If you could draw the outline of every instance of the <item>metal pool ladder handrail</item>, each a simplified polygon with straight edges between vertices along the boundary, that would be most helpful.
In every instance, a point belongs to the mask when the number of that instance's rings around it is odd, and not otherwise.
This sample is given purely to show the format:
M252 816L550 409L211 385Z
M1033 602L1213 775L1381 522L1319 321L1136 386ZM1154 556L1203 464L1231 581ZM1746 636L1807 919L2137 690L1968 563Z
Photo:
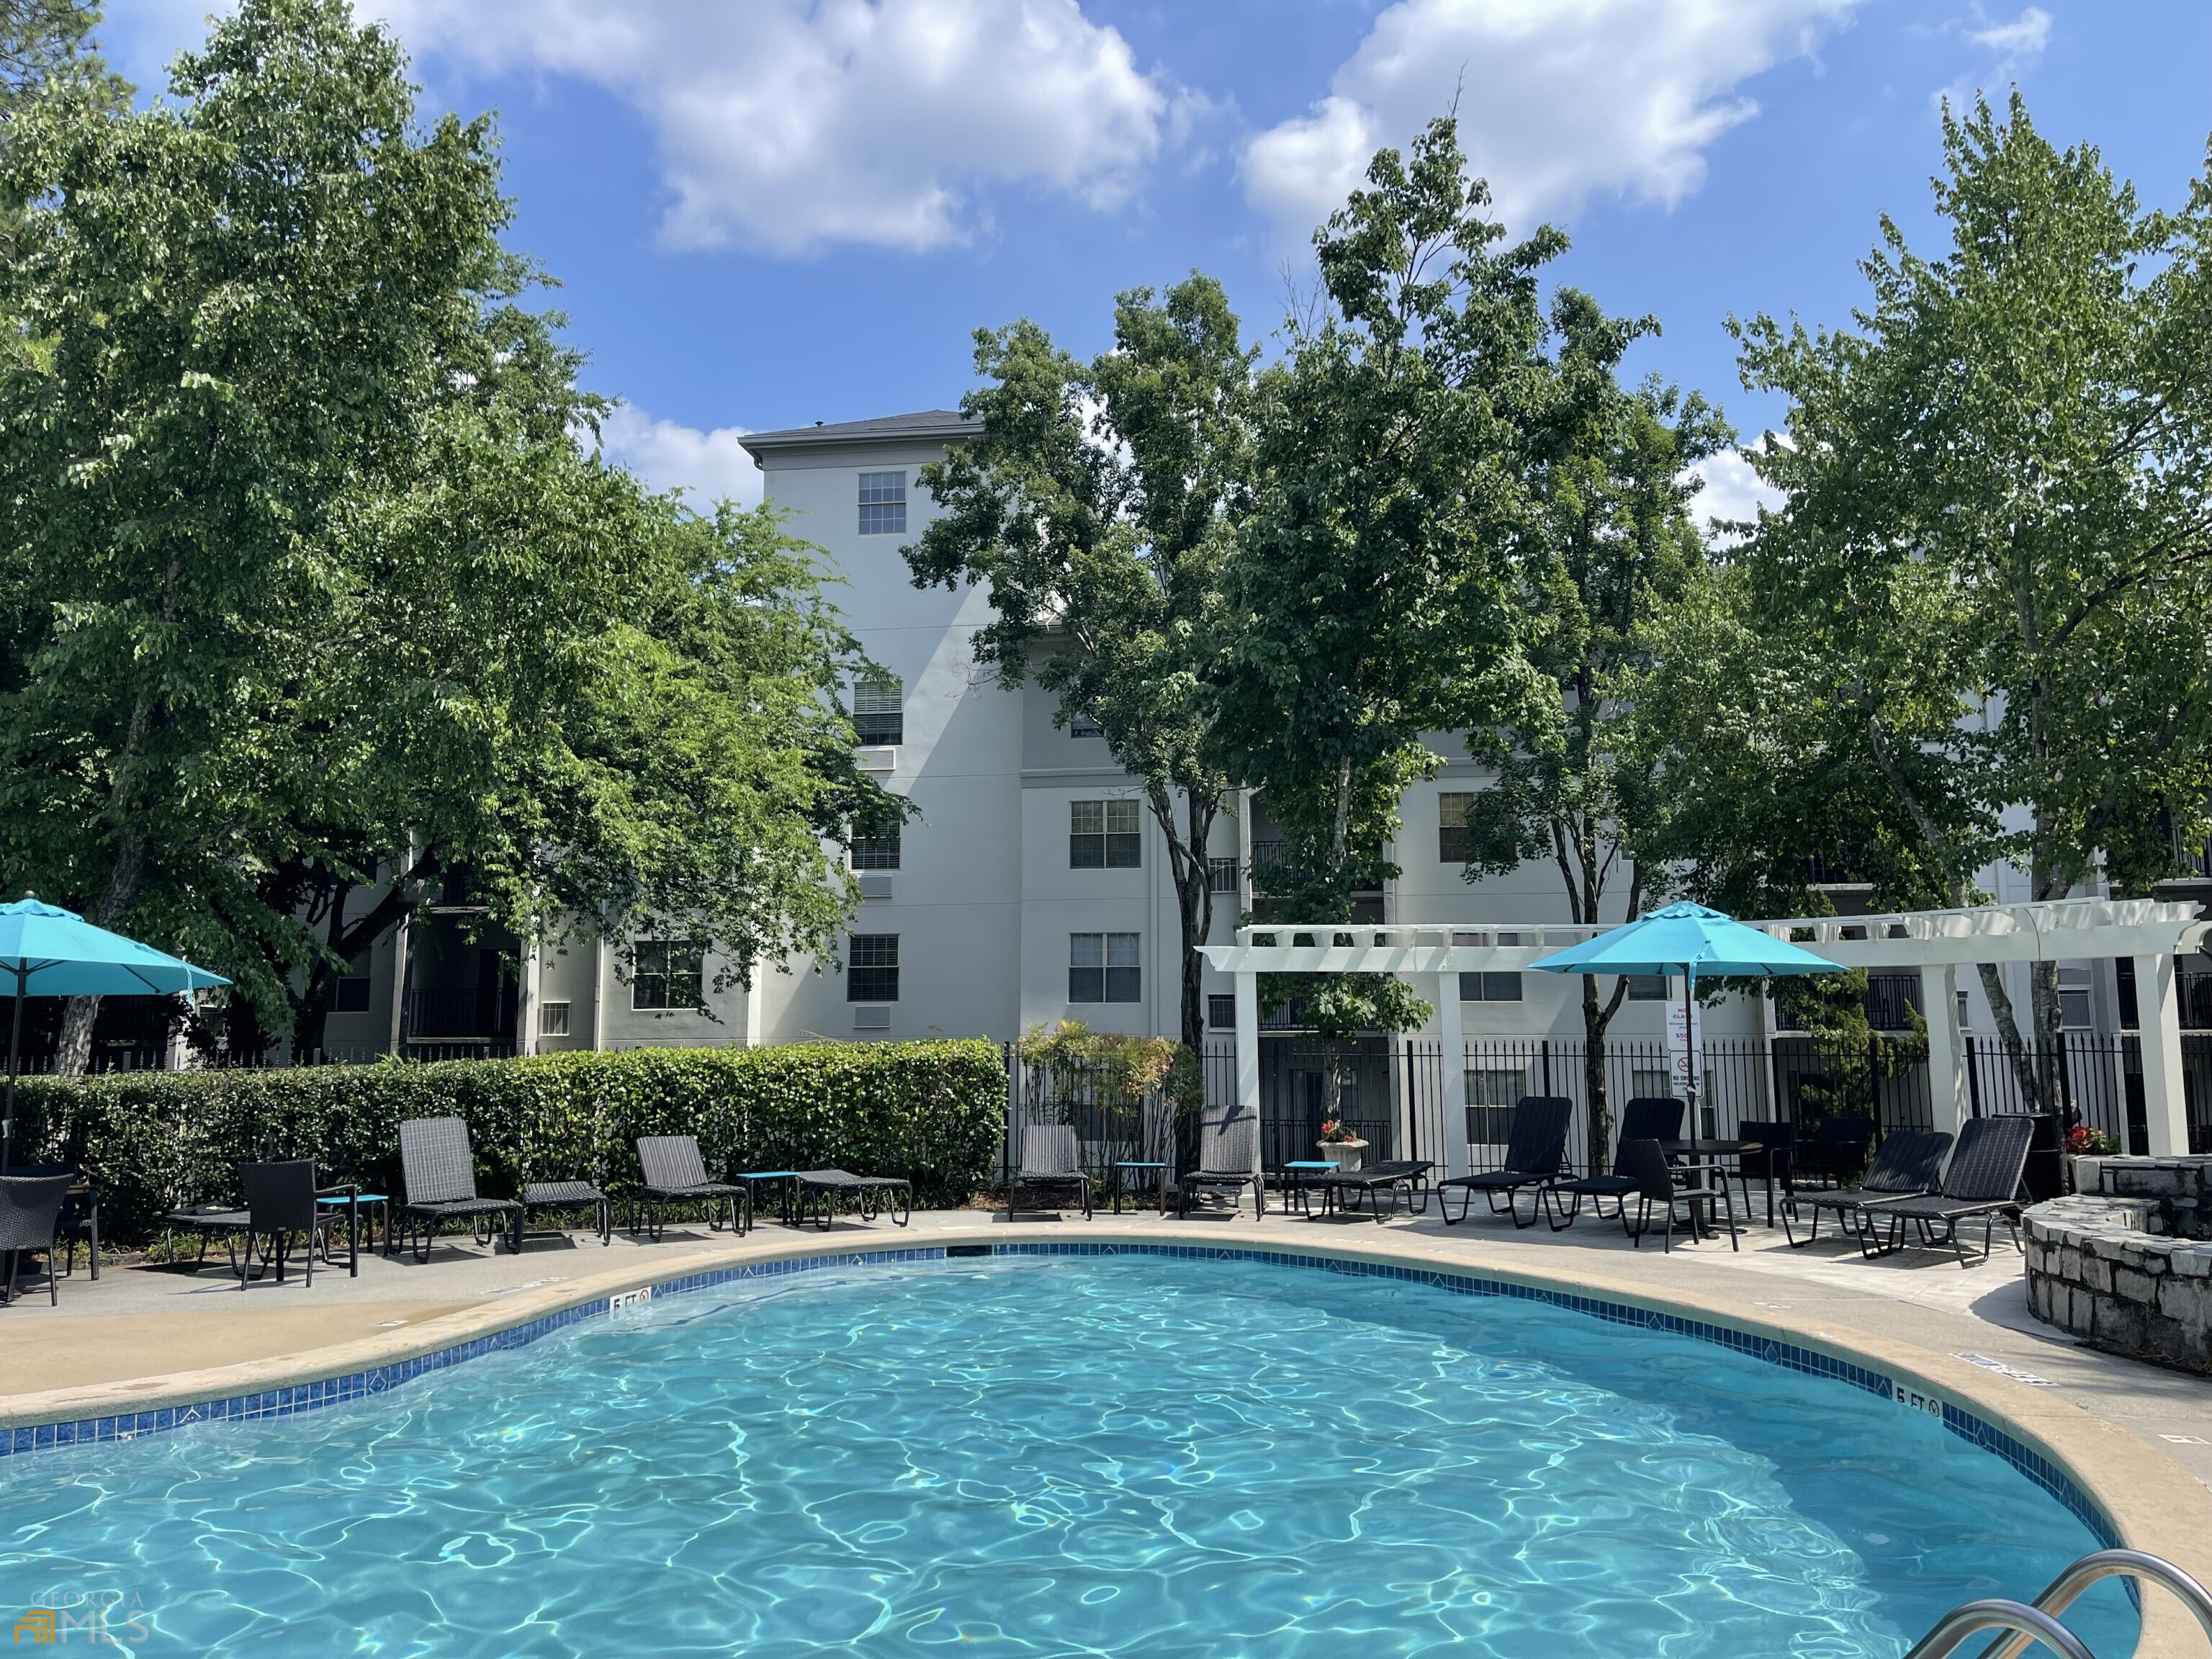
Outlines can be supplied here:
M2031 1605L2000 1599L1971 1601L1954 1609L1911 1650L1905 1659L1944 1659L1971 1635L1995 1627L2008 1632L1982 1654L1981 1659L2015 1659L2038 1641L2063 1659L2095 1659L2081 1640L2057 1620L2094 1582L2116 1576L2156 1582L2176 1595L2197 1619L2209 1638L2212 1640L2212 1595L2191 1576L2162 1558L2131 1549L2111 1548L2087 1554L2063 1571Z
M2038 1610L2053 1615L2063 1613L2094 1582L2116 1576L2156 1582L2174 1595L2194 1614L2209 1641L2212 1641L2212 1593L2187 1572L2160 1557L2133 1549L2111 1548L2088 1553L2062 1571L2033 1604ZM1982 1659L2014 1659L2026 1650L2030 1638L2015 1634L1990 1647Z
M2004 1599L1985 1599L1965 1602L1948 1613L1908 1653L1905 1659L1945 1659L1971 1636L1993 1628L2014 1632L2002 1639L2001 1647L2038 1641L2063 1659L2095 1659L2095 1656L2072 1632L2049 1614L2027 1604ZM1999 1649L1992 1648L1983 1658L1990 1659Z

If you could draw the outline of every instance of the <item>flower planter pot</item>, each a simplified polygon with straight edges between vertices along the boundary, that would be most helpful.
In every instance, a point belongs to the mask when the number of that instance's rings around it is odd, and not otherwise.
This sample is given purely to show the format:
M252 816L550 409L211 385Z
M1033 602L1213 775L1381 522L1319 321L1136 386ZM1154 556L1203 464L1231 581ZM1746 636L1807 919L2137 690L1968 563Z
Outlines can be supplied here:
M1334 1158L1340 1171L1355 1171L1362 1167L1368 1144L1362 1139L1340 1142L1322 1141L1318 1146L1324 1157Z

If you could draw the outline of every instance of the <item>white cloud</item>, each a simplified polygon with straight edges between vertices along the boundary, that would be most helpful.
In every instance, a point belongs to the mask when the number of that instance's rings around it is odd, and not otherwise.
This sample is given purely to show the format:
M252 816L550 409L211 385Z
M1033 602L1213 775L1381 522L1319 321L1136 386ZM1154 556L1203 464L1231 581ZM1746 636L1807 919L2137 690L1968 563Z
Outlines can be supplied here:
M1593 192L1672 205L1699 188L1705 173L1705 149L1725 131L1757 114L1757 104L1735 89L1782 61L1811 53L1823 33L1848 17L1858 0L1401 0L1387 9L1310 114L1282 123L1250 141L1243 167L1251 202L1299 234L1322 221L1359 181L1375 149L1404 144L1457 96L1462 139L1477 173L1489 179L1505 219L1522 228L1536 216L1569 215Z
M1691 470L1705 485L1691 503L1692 516L1711 536L1714 521L1755 522L1760 507L1771 510L1780 506L1783 496L1759 478L1741 450L1728 449L1709 458Z
M1176 116L1170 88L1139 69L1123 37L1085 18L1077 0L370 0L413 50L441 52L486 71L541 70L576 76L606 88L635 106L655 131L670 204L663 234L676 247L736 244L789 255L840 242L923 250L968 239L988 217L984 194L994 185L1044 189L1109 211L1127 200Z
M1949 26L1966 41L1992 55L1987 69L1964 74L1931 95L1933 104L1947 103L1961 113L1969 109L1978 91L2004 88L2035 67L2049 43L2052 22L2050 14L2032 4L2009 22L1993 22L1980 4L1973 5L1969 20Z
M762 500L761 472L739 441L746 428L731 426L704 432L666 419L654 420L642 411L627 404L615 408L601 423L601 445L606 456L626 465L657 490L685 489L688 504L700 512L709 512L717 500L730 499L749 507Z

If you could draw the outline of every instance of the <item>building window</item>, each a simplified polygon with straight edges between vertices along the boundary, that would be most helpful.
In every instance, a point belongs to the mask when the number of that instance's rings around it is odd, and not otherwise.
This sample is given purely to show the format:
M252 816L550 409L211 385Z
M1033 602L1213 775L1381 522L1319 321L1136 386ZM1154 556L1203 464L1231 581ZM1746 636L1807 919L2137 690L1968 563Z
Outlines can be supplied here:
M1103 738L1103 729L1096 720L1088 715L1079 714L1072 717L1069 728L1071 737L1079 738Z
M899 934L858 935L849 935L848 1001L857 1003L891 1003L899 1000Z
M1232 856L1214 856L1208 859L1208 883L1210 890L1216 893L1234 893L1237 890L1239 870L1237 860Z
M859 474L859 533L862 535L904 534L907 529L907 475L903 471L865 472Z
M1139 933L1072 933L1068 999L1071 1003L1136 1003L1141 1000Z
M1444 864L1466 864L1471 858L1467 821L1474 797L1472 793L1444 793L1438 795L1438 860Z
M1126 799L1070 802L1070 865L1072 868L1132 868L1139 866L1141 843L1138 802Z
M565 1037L570 1034L570 1002L566 1000L544 1002L540 1005L538 1030L539 1036Z
M1210 994L1206 1000L1208 1028L1218 1030L1235 1029L1236 1000L1233 994Z
M849 867L855 871L896 871L901 868L902 828L899 821L895 818L875 827L875 833L854 833L848 846Z
M1524 1069L1468 1069L1464 1073L1468 1139L1474 1145L1504 1145L1510 1142L1515 1113L1528 1081Z
M365 951L352 960L345 972L333 981L330 1012L335 1013L359 1013L369 1012L371 1005L370 953Z
M1962 1030L1970 1026L1970 995L1966 990L1960 990L1956 992L1957 1023Z
M1459 976L1461 1001L1520 1002L1522 999L1522 975L1517 972L1463 972Z
M1632 1001L1666 1001L1668 998L1668 980L1664 975L1628 975L1628 1000Z
M871 746L902 744L903 738L902 684L896 676L877 675L856 679L853 690L853 722L858 744Z
M636 945L632 983L634 1010L696 1010L702 1002L702 952L696 948L669 942L644 942Z
M1631 1079L1632 1098L1674 1098L1674 1074L1670 1069L1632 1069Z

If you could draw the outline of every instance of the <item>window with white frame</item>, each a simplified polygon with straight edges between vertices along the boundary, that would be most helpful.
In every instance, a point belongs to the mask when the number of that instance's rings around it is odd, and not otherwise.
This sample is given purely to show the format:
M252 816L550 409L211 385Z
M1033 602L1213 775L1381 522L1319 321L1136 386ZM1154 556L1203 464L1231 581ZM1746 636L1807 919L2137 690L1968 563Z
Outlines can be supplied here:
M1522 1000L1522 975L1517 972L1464 972L1459 975L1460 1000L1464 1001L1516 1002Z
M673 942L653 941L636 945L632 984L632 1006L638 1011L696 1010L702 1003L702 952L696 947Z
M332 981L330 1011L334 1013L367 1012L370 1010L372 997L371 953L364 950L349 963L345 972Z
M1133 933L1087 933L1071 934L1068 1000L1072 1003L1136 1003L1141 1000L1140 935Z
M1469 1068L1464 1073L1468 1139L1471 1145L1506 1145L1510 1139L1515 1113L1528 1081L1525 1068Z
M1070 802L1070 867L1074 868L1135 868L1141 865L1141 836L1139 804L1133 799Z
M1475 796L1471 793L1450 792L1438 794L1438 860L1444 864L1466 864L1472 855L1467 821Z
M858 743L868 746L900 745L903 741L903 719L902 682L896 676L875 674L855 678L852 694L852 720Z
M1094 738L1103 737L1103 729L1097 721L1089 715L1079 714L1072 717L1069 727L1070 736L1078 738Z
M904 534L907 530L907 475L903 471L861 472L859 476L859 533L862 535Z
M849 867L857 872L878 871L898 871L901 867L902 848L902 825L896 817L887 817L878 821L856 823L848 846Z
M567 1037L570 1033L570 1017L571 1003L567 1000L541 1002L539 1009L538 1034L542 1036Z

